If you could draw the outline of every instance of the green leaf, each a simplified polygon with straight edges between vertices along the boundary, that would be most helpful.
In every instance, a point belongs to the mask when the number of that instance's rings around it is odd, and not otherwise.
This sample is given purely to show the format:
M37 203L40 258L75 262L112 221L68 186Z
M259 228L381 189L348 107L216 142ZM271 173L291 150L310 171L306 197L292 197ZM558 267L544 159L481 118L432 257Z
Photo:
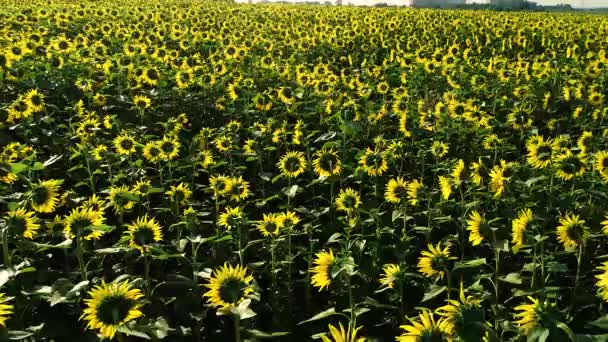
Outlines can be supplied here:
M476 268L487 264L486 259L484 258L478 258L480 259L475 259L467 261L461 262L456 262L454 266L453 271L463 269Z
M334 315L340 314L336 312L334 306L330 308L321 312L306 320L299 322L298 325L311 322L320 320Z
M283 193L290 198L294 198L299 188L299 186L297 185L292 185L292 186L283 190Z
M20 163L12 163L11 166L11 172L15 174L18 174L27 170L28 166L26 164Z
M522 280L519 274L520 273L512 272L514 273L509 273L509 274L505 276L499 277L499 280L509 283L518 285L522 283Z
M424 295L422 301L423 302L427 301L436 297L448 289L447 288L446 286L431 285L429 289Z
M561 322L557 322L556 326L560 329L566 333L571 341L575 341L577 340L574 333L573 332L565 323Z
M43 168L51 165L60 160L63 156L64 155L52 155L49 159L44 162L44 164L42 164Z
M43 164L39 162L35 162L32 167L32 170L35 171L39 171L44 169L44 165Z
M590 323L591 325L604 329L608 330L608 315L605 315L591 322Z
M279 332L267 333L259 330L253 329L249 330L247 330L248 333L257 338L264 339L269 339L286 336L290 334L290 332Z

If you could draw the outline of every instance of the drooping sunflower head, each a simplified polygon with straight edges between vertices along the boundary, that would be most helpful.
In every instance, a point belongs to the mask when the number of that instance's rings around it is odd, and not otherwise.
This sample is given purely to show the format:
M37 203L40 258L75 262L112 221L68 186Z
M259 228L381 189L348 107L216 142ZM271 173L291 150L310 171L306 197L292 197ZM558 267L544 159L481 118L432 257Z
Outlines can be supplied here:
M143 255L150 250L150 246L154 243L162 241L163 237L162 228L154 218L150 219L146 216L138 218L138 219L127 226L127 232L129 236L129 246L140 251Z
M469 240L474 247L480 244L485 240L488 240L491 235L491 230L490 226L486 220L484 215L480 213L476 210L475 210L469 215L469 219L465 222L467 222L467 230L470 230Z
M97 194L94 194L81 204L83 208L91 209L98 212L102 212L103 213L105 209L107 204L106 201L97 196Z
M0 182L4 183L5 184L13 184L14 182L18 180L18 176L14 173L9 170L11 170L10 166L6 163L0 161Z
M134 198L138 197L126 186L113 186L110 190L108 197L111 204L114 208L117 213L127 211L133 208L135 204Z
M462 159L459 159L454 167L451 172L451 176L453 181L457 186L467 179L468 175L465 163Z
M339 194L335 201L336 201L336 206L338 210L345 212L350 215L361 205L361 200L359 195L353 188L347 187L349 188L341 189Z
M380 176L385 173L388 169L388 163L383 153L376 149L372 150L369 146L359 160L359 164L364 171L370 176L374 177L376 176Z
M599 151L595 156L595 168L599 173L604 182L608 183L608 151Z
M507 178L505 175L506 171L502 165L495 165L491 170L489 174L490 181L489 182L489 187L490 191L494 193L493 198L499 198L504 192L506 188Z
M438 180L440 188L442 200L448 200L452 192L452 187L454 183L453 179L451 177L445 176L439 176Z
M401 203L406 203L408 192L408 183L401 176L396 178L390 179L386 186L385 195L384 197L387 202L396 204Z
M336 259L333 254L332 250L329 250L329 252L325 251L320 252L316 254L313 262L313 266L310 271L312 274L311 283L314 287L318 287L320 291L328 288L331 283L332 279L332 267L334 267L336 263Z
M172 185L170 188L165 194L168 195L169 199L172 203L176 203L182 206L187 205L189 200L192 195L192 191L190 190L188 184L181 183L176 186Z
M303 152L288 152L278 161L277 165L283 175L289 178L294 178L298 176L304 172L306 167L306 160Z
M59 194L60 186L61 182L57 180L46 180L34 185L31 194L30 201L32 209L38 212L43 213L53 213L56 207L60 201Z
M523 247L525 243L525 233L529 226L533 218L533 215L531 209L524 209L520 211L518 216L512 222L512 237L513 249L516 251Z
M528 152L527 157L528 164L534 168L538 169L542 169L547 167L552 163L554 150L553 145L554 143L551 138L545 139L541 136L533 136L527 140L526 147Z
M483 326L485 323L485 312L481 306L482 299L472 296L466 296L463 284L461 282L459 296L458 300L448 300L448 304L438 308L436 313L446 319L450 326L450 330L463 339L466 336L475 339L483 335L484 330Z
M450 246L442 247L441 243L439 243L435 246L428 244L428 250L422 251L417 266L419 271L428 277L436 277L443 278L450 267L450 260L456 259L450 255Z
M221 226L227 229L237 228L240 224L244 223L244 219L245 219L243 211L240 207L227 207L223 213L219 215L218 224Z
M398 342L428 341L430 342L451 340L453 333L452 328L447 319L443 318L436 319L433 313L428 309L424 309L418 316L417 318L408 318L410 324L400 326L404 331L402 335L395 337Z
M323 149L315 152L315 158L313 161L313 165L314 171L318 176L323 177L327 177L340 175L342 168L342 164L337 152L332 149Z
M207 298L207 303L214 308L227 309L237 306L243 301L251 296L254 291L252 284L253 276L247 274L249 270L244 266L238 265L234 267L226 264L214 271L206 287L209 289L203 296Z
M265 237L273 238L277 237L280 233L280 223L279 216L275 212L270 214L263 214L263 220L259 221L257 225L257 230Z
M199 152L198 157L198 163L203 169L207 170L210 166L214 164L214 159L212 151L208 149L204 149Z
M402 280L400 278L402 274L400 266L396 264L387 264L383 266L383 271L379 281L381 286L381 287L394 288L395 284Z
M40 225L38 222L38 219L33 212L21 208L11 211L9 211L6 218L6 224L10 234L13 236L23 237L29 239L33 239L37 236Z
M524 335L529 336L532 332L538 328L548 328L555 327L556 321L559 321L560 315L555 304L547 300L543 302L535 298L527 296L531 303L521 304L515 307L514 311L520 311L514 314L515 322L522 331Z
M356 328L352 331L349 323L348 329L345 329L341 322L338 327L328 324L329 334L323 334L321 337L322 342L365 342L366 338L357 336L358 332L361 328L361 327Z
M596 269L601 272L595 276L598 280L595 285L599 288L598 289L599 294L604 302L608 302L608 261L606 261L596 268Z
M422 193L424 186L421 181L420 181L416 179L414 180L409 182L407 188L407 193L409 198L409 202L412 206L416 206L420 201L422 194Z
M113 339L119 329L125 326L130 322L144 316L139 301L143 296L141 290L134 288L132 284L127 281L119 283L105 283L95 286L92 290L88 292L90 298L84 300L86 307L83 311L81 318L87 321L87 329L98 330L101 335L109 339Z
M9 304L11 298L7 297L4 293L0 293L0 326L5 327L6 327L6 322L10 317L11 314L13 314L14 306L11 304Z
M560 224L557 228L557 238L559 242L563 244L564 248L569 249L575 248L584 243L586 239L589 234L589 228L585 225L585 221L580 219L580 216L572 213L567 213L565 217L560 218L559 222Z
M215 176L210 176L209 181L210 187L213 191L215 197L219 197L220 195L224 196L230 193L230 188L232 185L230 178L224 175L219 175Z
M136 151L137 144L134 138L127 132L122 132L121 135L117 136L113 141L114 148L116 152L121 155L125 155L128 156L135 153Z
M249 188L249 182L245 181L242 176L229 178L227 180L229 183L225 189L225 193L229 196L232 201L237 202L244 200L251 195Z
M95 226L99 226L103 224L105 219L102 212L94 210L90 208L85 208L81 207L72 210L64 219L64 233L66 237L70 239L81 238L88 240L94 239L98 239L105 233L102 231L93 229Z
M471 179L473 183L474 184L480 186L484 184L484 180L488 178L489 174L489 171L481 159L480 157L477 162L473 162L471 165Z
M556 170L555 175L559 178L566 181L571 180L574 178L582 176L585 172L586 165L584 160L578 155L574 155L571 150L567 150L562 153L556 157Z
M597 150L598 145L595 139L594 138L593 133L589 131L584 131L578 139L577 142L577 146L579 149L581 154L585 155L591 153L595 153Z

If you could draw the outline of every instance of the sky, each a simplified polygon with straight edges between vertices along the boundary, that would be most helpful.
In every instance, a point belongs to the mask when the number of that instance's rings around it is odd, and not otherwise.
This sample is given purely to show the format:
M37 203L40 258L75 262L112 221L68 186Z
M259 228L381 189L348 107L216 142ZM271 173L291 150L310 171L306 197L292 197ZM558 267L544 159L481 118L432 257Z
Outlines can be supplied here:
M582 8L601 7L608 7L608 0L530 0L542 5L570 4L574 7ZM358 5L374 4L380 2L391 4L401 4L408 3L408 0L343 0L343 3L347 3L349 2ZM487 2L487 0L467 0L468 3L476 2L479 3ZM237 0L237 2L246 2L249 0ZM322 2L325 0L315 0ZM253 1L257 3L257 0ZM295 1L293 0L287 0L290 1Z

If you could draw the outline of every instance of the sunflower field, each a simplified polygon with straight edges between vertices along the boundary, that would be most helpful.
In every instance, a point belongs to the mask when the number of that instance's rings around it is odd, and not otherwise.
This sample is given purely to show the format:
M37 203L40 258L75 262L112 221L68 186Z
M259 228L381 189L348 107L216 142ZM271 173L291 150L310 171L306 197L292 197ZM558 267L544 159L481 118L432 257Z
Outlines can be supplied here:
M130 0L124 1L0 0L0 341L320 341L327 342L406 341L608 341L608 16L598 14L366 8L267 4L249 5L217 0Z

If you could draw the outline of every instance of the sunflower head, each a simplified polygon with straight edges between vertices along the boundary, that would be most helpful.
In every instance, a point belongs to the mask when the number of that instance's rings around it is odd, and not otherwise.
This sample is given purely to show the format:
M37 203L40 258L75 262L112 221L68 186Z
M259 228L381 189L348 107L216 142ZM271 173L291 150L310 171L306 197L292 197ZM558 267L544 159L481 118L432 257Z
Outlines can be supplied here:
M491 235L492 231L490 226L486 220L484 215L475 210L469 215L469 219L465 222L467 222L467 228L470 232L469 239L473 246L476 246L480 244L485 240L488 240Z
M387 264L383 266L383 271L381 277L379 281L382 287L390 288L394 288L395 284L401 281L400 276L401 278L402 272L400 266L396 264Z
M519 327L525 336L530 336L535 330L547 328L553 331L559 331L555 326L558 321L560 321L561 316L556 305L548 300L542 301L532 297L528 297L530 303L522 304L515 307L514 310L519 312L514 314L515 322Z
M438 159L443 157L448 153L449 149L448 145L446 143L439 141L434 141L431 147L431 153Z
M72 239L79 238L83 238L87 240L98 239L105 233L103 231L92 229L96 226L99 226L103 224L105 219L102 212L93 210L92 208L88 208L80 207L72 210L64 219L64 233L66 237Z
M555 175L559 178L563 180L568 181L581 176L585 173L585 169L586 167L585 162L580 155L574 155L570 150L566 150L556 157L556 170Z
M210 176L209 181L210 187L213 192L215 197L224 196L230 193L232 184L229 177L222 175L218 175L216 176Z
M113 186L110 190L108 197L111 204L114 208L117 213L127 211L133 208L135 204L137 197L127 186Z
M466 296L462 282L460 285L460 292L458 300L448 300L448 304L438 308L436 313L446 319L450 326L450 330L453 330L456 335L466 340L475 340L477 337L482 336L484 331L483 326L485 323L485 312L480 304L482 300L472 296Z
M340 175L342 171L342 164L337 152L332 149L323 149L315 152L315 158L313 161L313 165L314 171L318 176L323 177L327 177Z
M46 180L34 185L31 191L31 207L36 211L42 213L53 213L56 207L60 201L59 195L59 191L61 182L57 180Z
M429 243L428 250L422 252L417 265L419 271L427 277L434 277L443 278L450 268L451 260L456 259L450 255L450 246L442 247L441 243L439 243L435 246Z
M150 219L146 216L139 218L126 227L129 238L129 246L140 251L143 254L148 252L152 244L162 241L163 237L162 228L154 218Z
M567 213L565 217L560 218L558 227L557 228L557 238L559 242L563 244L564 248L569 249L575 248L584 243L589 233L589 228L585 225L585 221L580 219L580 216L572 213Z
M289 210L288 211L280 213L277 217L280 229L287 231L290 231L294 229L300 221L300 220L299 216L294 212Z
M531 223L533 216L531 209L524 209L519 212L517 217L512 221L512 240L514 252L523 247L525 243L525 233Z
M29 239L34 239L38 233L40 226L38 219L33 212L28 211L24 209L18 209L8 212L6 219L6 224L10 234L13 236L23 237Z
M359 164L364 171L370 176L374 177L376 176L380 176L385 173L388 169L388 163L383 153L376 149L372 150L369 146L359 160Z
M227 229L235 228L244 223L245 217L243 212L240 207L227 207L223 213L219 215L218 224Z
M595 276L599 280L595 283L598 289L598 293L604 302L608 302L608 261L605 261L595 269L601 272Z
M318 290L320 291L328 288L332 281L332 269L337 265L337 260L333 254L332 250L327 251L323 251L316 254L313 262L313 266L310 271L312 273L311 280L311 285L320 289Z
M277 165L283 175L289 178L294 178L298 176L304 172L306 167L306 160L303 152L287 152L279 161Z
M157 142L157 145L160 150L160 158L165 161L169 161L174 159L179 156L179 149L181 144L177 138L173 137L164 136L162 140Z
M232 201L237 202L244 200L251 195L249 188L249 182L245 181L242 176L229 178L227 180L228 184L225 188L225 193L229 196Z
M190 190L188 184L181 183L176 186L172 185L169 190L165 193L169 198L172 203L176 203L181 206L187 205L189 200L192 195L192 191Z
M408 191L408 183L402 177L398 177L393 179L390 179L386 186L385 195L384 197L387 202L396 204L401 203L406 203Z
M279 216L275 212L270 214L263 214L263 220L259 221L257 225L257 229L264 237L275 238L279 236L280 232L280 223Z
M11 317L9 316L13 314L14 306L11 304L9 304L11 298L7 297L4 293L0 293L0 326L5 327L6 327L6 321Z
M350 215L361 205L361 200L359 195L354 189L350 188L341 189L339 194L335 201L336 201L336 206L338 210L345 212Z
M357 336L358 332L362 327L352 329L350 324L348 325L348 329L345 329L341 322L338 327L328 324L329 334L323 334L321 337L322 342L365 342L366 338Z
M395 339L400 342L419 341L443 341L450 340L453 333L451 325L446 318L440 318L436 319L433 313L429 309L425 309L415 318L408 318L410 324L402 325L399 327L405 331Z
M416 179L408 183L407 189L408 199L409 197L409 202L412 206L416 206L420 201L421 199L424 186L421 181L420 181Z
M136 151L137 144L134 138L128 132L123 132L122 134L116 137L113 141L114 148L117 154L128 156L134 154Z
M125 326L130 322L142 317L143 315L139 301L143 296L141 290L134 288L132 284L127 281L119 283L105 283L95 286L92 290L88 292L90 298L84 300L86 307L83 311L81 318L87 321L87 329L98 330L101 335L109 339L113 339L119 329Z
M206 286L208 290L203 296L207 298L207 302L210 306L226 310L237 306L243 301L251 297L254 292L252 284L253 276L247 274L248 272L247 268L241 265L233 266L226 264L213 271L211 278Z

